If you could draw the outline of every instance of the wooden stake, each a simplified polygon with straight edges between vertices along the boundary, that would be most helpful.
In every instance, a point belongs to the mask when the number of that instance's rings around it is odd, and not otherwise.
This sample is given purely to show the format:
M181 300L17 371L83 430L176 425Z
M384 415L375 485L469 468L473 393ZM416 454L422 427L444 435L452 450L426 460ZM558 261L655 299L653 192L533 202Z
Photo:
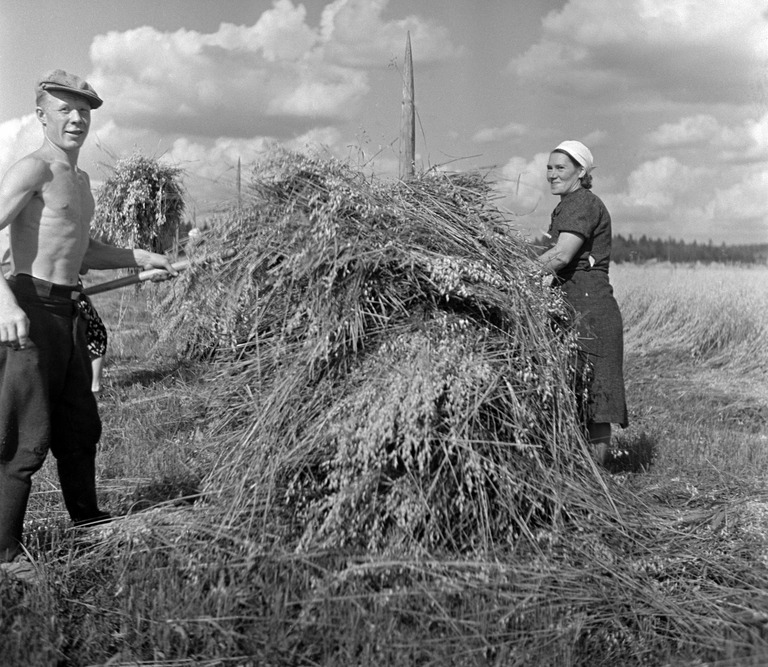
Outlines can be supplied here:
M404 66L401 117L400 149L399 176L403 181L414 177L415 165L415 102L413 68L410 32L408 32L407 37Z
M238 157L237 168L236 180L237 190L237 195L238 211L241 207L241 159L242 158Z

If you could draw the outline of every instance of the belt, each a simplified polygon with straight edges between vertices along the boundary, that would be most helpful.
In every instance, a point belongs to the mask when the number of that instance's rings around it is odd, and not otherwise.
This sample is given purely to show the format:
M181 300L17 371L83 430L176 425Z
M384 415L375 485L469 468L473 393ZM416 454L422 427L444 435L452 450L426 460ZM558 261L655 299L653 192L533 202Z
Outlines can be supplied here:
M39 296L46 297L63 298L75 301L79 300L82 293L82 287L78 285L62 285L54 283L26 274L17 274L9 277L9 282L18 286L32 288Z

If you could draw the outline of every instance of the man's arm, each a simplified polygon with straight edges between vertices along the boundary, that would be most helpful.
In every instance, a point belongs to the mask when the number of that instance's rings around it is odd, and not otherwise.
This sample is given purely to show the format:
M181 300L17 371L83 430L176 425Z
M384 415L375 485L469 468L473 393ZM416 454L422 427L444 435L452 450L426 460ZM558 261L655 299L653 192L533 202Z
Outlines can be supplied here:
M174 275L178 275L178 271L174 269L167 257L163 255L140 249L132 249L120 248L108 245L91 238L82 264L83 270L93 269L98 270L139 267L147 269L156 268L164 269Z
M30 201L36 192L40 190L49 172L47 165L41 160L29 156L12 165L0 183L0 229L4 228L13 222Z
M31 157L27 157L13 165L8 171L0 184L0 230L11 224L28 204L34 195L41 187L49 171L47 165L42 161ZM29 344L29 321L25 313L19 306L4 276L0 272L0 345L23 348Z

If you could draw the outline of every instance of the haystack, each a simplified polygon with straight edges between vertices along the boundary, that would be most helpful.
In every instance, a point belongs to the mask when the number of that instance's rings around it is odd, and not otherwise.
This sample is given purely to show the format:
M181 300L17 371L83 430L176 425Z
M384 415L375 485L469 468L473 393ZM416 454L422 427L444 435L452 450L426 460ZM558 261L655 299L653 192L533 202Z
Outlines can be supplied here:
M177 231L182 223L185 207L181 180L182 170L155 158L135 153L127 157L117 160L110 175L99 189L92 227L93 236L101 237L109 243L125 247L139 247L161 253L171 247Z
M212 431L229 434L220 459L207 481L210 494L224 499L228 526L291 539L306 547L352 547L381 552L448 551L477 552L508 544L596 505L599 485L585 446L579 409L587 388L575 365L575 342L567 327L569 314L557 292L543 287L534 270L529 247L494 202L491 185L482 175L429 172L409 182L372 179L338 161L277 151L255 167L246 204L217 218L213 230L196 251L201 262L170 286L160 305L162 344L175 341L181 354L217 360L220 371L211 401ZM235 249L234 259L203 262Z

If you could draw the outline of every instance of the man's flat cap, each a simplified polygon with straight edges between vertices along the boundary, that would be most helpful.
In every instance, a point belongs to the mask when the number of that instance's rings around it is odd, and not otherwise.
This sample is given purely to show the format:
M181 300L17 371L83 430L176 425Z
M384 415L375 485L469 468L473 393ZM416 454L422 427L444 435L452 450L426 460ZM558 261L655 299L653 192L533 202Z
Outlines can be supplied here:
M59 91L67 92L84 97L88 102L91 108L95 109L101 106L103 102L91 85L79 76L72 74L60 69L56 69L41 77L37 84L36 89L38 93L42 91L48 91L52 92Z

